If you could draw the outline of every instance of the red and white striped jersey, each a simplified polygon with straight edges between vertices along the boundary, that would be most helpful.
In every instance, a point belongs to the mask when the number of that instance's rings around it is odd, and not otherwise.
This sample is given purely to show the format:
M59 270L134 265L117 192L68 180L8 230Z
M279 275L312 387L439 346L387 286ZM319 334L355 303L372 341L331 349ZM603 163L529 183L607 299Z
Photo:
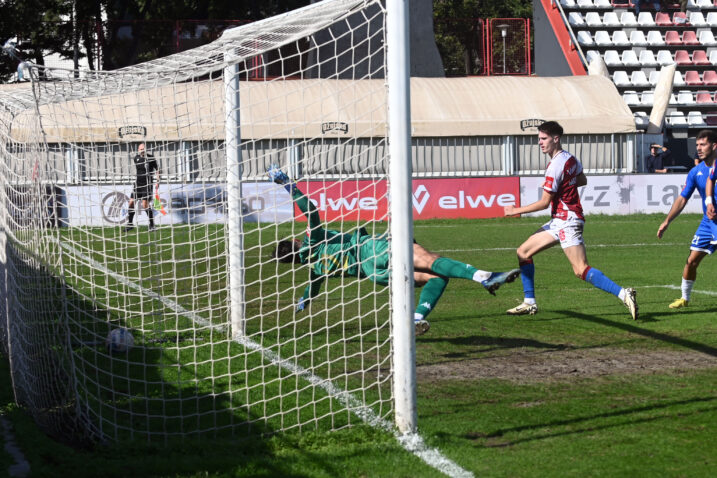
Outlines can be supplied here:
M571 154L565 151L559 151L551 160L546 169L543 189L548 192L554 193L551 204L551 213L552 217L564 220L571 218L576 218L584 221L583 212L577 186L577 177L582 173L583 169L581 162Z

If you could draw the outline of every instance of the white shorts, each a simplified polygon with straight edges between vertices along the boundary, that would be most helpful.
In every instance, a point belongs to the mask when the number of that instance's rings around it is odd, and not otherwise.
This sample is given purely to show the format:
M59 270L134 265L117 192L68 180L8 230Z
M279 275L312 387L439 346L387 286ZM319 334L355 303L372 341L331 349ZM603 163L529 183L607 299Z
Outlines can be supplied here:
M576 218L570 218L566 220L554 218L552 220L542 226L541 230L545 231L551 234L555 240L559 241L563 249L570 247L584 244L583 237L583 233L584 221Z

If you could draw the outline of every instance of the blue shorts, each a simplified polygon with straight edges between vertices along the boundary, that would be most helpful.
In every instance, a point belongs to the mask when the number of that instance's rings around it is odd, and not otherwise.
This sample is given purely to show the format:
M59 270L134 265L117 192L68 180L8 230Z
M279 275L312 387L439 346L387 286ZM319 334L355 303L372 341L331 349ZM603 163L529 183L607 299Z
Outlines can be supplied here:
M717 224L704 216L692 240L690 248L691 250L705 252L711 255L717 248Z

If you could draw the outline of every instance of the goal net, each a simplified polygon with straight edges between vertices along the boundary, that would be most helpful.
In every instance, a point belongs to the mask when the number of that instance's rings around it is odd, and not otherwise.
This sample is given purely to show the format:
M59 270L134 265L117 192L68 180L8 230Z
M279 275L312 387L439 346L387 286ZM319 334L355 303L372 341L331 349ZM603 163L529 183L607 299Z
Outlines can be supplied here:
M22 87L1 91L0 290L4 303L0 328L3 347L9 358L16 397L49 433L71 440L168 439L181 436L269 434L294 429L337 429L368 420L390 424L393 415L391 298L386 277L369 280L370 270L382 272L390 250L386 64L385 11L381 1L331 0L227 31L211 44L119 70L68 72L27 64L32 81ZM304 241L299 263L279 262L275 249L284 240ZM296 182L296 190L269 181L265 170L274 163ZM306 243L319 232L343 249L341 255ZM376 239L375 256L356 245L368 236ZM309 214L321 223L307 222Z

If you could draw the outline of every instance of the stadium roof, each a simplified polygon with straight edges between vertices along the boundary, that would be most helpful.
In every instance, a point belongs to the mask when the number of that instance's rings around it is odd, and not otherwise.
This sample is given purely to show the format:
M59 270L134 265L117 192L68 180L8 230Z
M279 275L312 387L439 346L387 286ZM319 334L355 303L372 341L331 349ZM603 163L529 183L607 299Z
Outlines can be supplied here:
M604 134L636 132L632 115L611 81L600 76L546 77L411 78L412 136L417 137L453 137L523 135L535 134L537 125L544 120L555 120L561 123L567 134ZM121 95L91 96L80 100L47 102L40 107L43 117L42 123L48 142L94 142L202 140L224 139L225 135L224 116L225 95L222 81L198 81L132 91ZM249 81L240 83L241 133L242 139L265 139L335 137L351 136L372 137L385 135L385 80L341 80L309 79L284 81ZM35 112L30 109L16 117L12 135L16 140L27 141L30 137L21 124L37 124L29 119ZM142 138L121 133L133 129L147 132Z

